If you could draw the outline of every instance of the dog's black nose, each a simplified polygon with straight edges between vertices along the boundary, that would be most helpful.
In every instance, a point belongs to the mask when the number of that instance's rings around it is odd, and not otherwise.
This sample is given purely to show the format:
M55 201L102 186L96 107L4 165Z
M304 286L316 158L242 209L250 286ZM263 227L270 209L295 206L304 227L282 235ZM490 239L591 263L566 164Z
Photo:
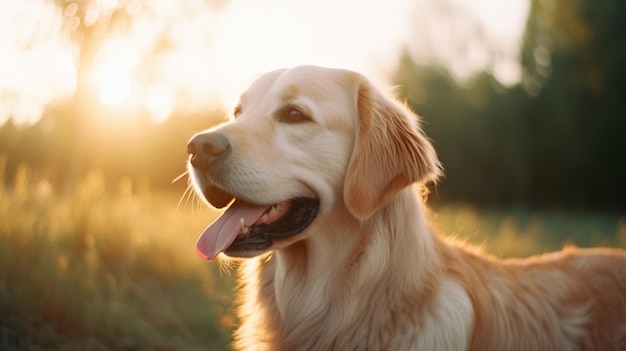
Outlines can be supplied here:
M227 138L222 134L214 132L207 132L195 135L188 143L188 152L191 157L190 161L193 167L203 170L208 170L212 163L224 156L230 148L230 144Z

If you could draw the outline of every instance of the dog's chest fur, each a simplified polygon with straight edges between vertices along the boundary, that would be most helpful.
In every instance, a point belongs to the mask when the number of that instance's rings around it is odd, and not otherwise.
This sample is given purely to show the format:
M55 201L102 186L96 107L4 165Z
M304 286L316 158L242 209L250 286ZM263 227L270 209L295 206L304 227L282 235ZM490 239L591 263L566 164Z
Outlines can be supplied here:
M347 292L343 296L329 297L323 282L282 292L275 290L275 282L267 276L274 273L276 263L273 258L268 261L256 260L246 263L244 274L256 271L260 273L257 277L265 281L248 282L242 291L242 310L243 324L237 334L237 346L243 350L339 350L362 349L416 350L423 349L466 349L473 316L470 300L459 284L451 280L441 281L436 292L417 292L413 294L400 294L395 284L381 284L368 291L361 291L360 296L350 296L351 292ZM430 307L424 305L424 297L438 300L430 302ZM275 296L280 296L280 301L287 302L279 306ZM415 308L416 303L424 308Z

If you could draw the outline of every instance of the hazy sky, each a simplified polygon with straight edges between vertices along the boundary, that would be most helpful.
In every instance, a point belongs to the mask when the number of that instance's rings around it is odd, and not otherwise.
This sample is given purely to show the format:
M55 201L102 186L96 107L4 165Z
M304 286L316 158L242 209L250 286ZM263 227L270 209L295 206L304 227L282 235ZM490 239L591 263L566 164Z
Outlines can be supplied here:
M515 84L519 78L518 52L528 12L528 0L387 0L383 1L337 0L298 1L282 0L229 0L219 13L203 7L201 1L148 1L153 11L152 16L133 12L133 23L129 32L115 35L101 47L91 79L101 104L124 106L145 106L158 119L165 118L184 97L186 104L233 104L241 92L253 78L265 71L302 64L313 64L359 70L379 82L386 82L398 61L399 51L408 46L417 61L434 62L449 67L454 76L461 79L489 66L496 77L506 84ZM75 85L76 50L64 33L71 10L62 11L47 0L0 1L0 124L12 115L18 121L37 121L46 103L71 95ZM144 57L154 43L155 33L163 29L164 23L170 23L168 35L176 48L159 58L148 77L139 78ZM482 37L477 43L468 23L480 22ZM102 11L117 6L114 0L94 1ZM33 33L33 29L43 22L46 30ZM184 14L181 4L194 8ZM498 52L497 61L492 58L494 50Z

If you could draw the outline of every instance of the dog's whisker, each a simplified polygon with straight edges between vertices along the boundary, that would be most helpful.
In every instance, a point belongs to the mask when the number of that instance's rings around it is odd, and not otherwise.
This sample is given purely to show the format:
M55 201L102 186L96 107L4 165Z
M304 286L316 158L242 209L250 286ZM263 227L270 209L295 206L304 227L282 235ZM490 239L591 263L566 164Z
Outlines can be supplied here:
M188 185L180 199L177 205L177 208L181 208L180 207L184 200L185 202L185 206L187 206L189 202L189 197L193 197L193 188L192 184L188 184Z
M195 205L195 209L200 210L203 208L203 203L200 197L195 192L191 194L192 208L194 208Z
M171 183L172 184L173 184L179 181L187 175L190 173L187 170L185 171L181 174L173 179Z
M200 196L193 190L193 186L194 185L190 184L185 192L185 206L190 206L193 211L198 211L202 210L203 206L203 201L202 203Z

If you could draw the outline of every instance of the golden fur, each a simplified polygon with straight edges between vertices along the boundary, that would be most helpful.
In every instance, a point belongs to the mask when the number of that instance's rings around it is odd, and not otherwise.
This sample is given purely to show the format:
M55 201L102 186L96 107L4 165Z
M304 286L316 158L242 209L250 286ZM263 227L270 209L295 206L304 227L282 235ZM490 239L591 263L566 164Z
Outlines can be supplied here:
M499 260L440 237L428 223L422 192L424 182L436 180L441 169L432 145L419 129L417 117L404 106L383 94L361 75L349 71L303 66L266 74L257 80L242 97L237 119L214 129L229 138L236 158L225 172L224 188L251 201L277 202L296 196L314 196L321 200L317 219L301 234L276 242L268 252L243 261L240 270L239 314L241 325L235 333L235 348L246 350L626 350L626 252L609 249L574 249L521 260ZM311 121L284 124L273 113L286 103L295 103L308 111ZM194 182L204 181L197 175Z

